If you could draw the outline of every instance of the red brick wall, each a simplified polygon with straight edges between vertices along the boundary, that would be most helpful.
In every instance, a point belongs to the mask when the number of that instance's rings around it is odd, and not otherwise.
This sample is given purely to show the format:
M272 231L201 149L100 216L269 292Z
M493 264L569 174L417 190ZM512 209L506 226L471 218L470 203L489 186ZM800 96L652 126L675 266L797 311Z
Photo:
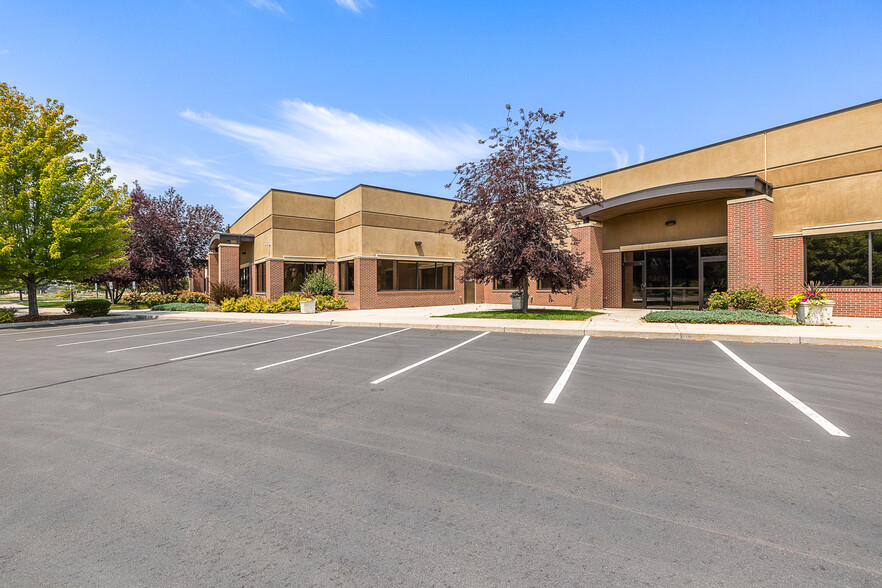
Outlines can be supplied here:
M189 280L189 291L194 292L206 292L205 283L205 268L194 268L191 269Z
M766 294L775 290L775 245L773 237L773 203L765 198L747 200L732 200L728 204L728 288L734 288L753 285L758 285Z
M220 244L218 247L218 271L219 281L238 285L239 281L239 245L234 245Z
M882 318L882 289L878 288L828 288L827 293L828 298L836 303L833 312L833 316L854 317L865 317Z
M210 251L208 257L208 264L207 268L208 272L209 290L210 291L212 282L217 282L219 277L218 270L218 253L215 251Z
M622 308L622 256L621 252L602 253L602 258L604 270L603 275L603 308Z
M356 294L347 298L347 305L351 308L355 308L354 304L359 304L358 308L366 309L373 308L401 308L406 307L451 305L462 304L464 299L464 284L461 279L463 270L461 263L454 263L454 290L434 291L429 290L417 291L377 291L377 260L371 258L355 259L356 289Z
M787 299L800 291L804 282L804 255L803 238L799 236L774 238L775 264L774 295L783 297Z

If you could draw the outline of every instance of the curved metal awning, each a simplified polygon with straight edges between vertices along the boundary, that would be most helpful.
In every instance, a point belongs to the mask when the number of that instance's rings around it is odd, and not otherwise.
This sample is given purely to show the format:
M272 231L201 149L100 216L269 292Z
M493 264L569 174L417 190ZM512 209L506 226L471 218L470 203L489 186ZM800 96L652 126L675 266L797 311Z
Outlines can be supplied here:
M209 248L212 250L216 249L218 244L223 243L234 243L239 244L245 242L253 242L255 238L253 234L216 233L211 238Z
M588 205L576 211L577 216L586 220L602 221L625 214L643 211L661 207L726 198L731 199L762 194L771 195L772 186L756 175L705 179L666 185L633 192L610 198L601 203Z

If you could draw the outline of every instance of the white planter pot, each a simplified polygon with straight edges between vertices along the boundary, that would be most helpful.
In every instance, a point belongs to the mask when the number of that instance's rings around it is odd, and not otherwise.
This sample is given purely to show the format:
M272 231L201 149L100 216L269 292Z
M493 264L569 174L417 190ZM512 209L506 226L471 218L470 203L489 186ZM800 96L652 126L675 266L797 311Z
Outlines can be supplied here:
M299 301L300 306L300 310L301 314L315 314L315 304L316 304L315 300L310 300L308 301L304 300Z
M832 315L835 302L831 301L827 301L822 305L812 305L809 303L798 303L796 310L797 323L811 325L833 325Z

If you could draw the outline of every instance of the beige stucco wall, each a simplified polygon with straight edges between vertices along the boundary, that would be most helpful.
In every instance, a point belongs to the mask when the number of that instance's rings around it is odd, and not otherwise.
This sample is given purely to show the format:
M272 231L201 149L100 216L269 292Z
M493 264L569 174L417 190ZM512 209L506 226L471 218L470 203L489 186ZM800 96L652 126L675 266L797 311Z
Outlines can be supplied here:
M330 221L334 220L335 200L330 197L277 190L273 190L272 209L272 214L308 219L324 219Z
M362 211L407 217L445 221L449 219L453 201L439 198L414 194L367 186L362 188Z
M706 202L670 207L616 217L603 222L603 250L615 250L622 246L646 243L656 243L718 237L725 237L727 233L727 206L725 198ZM665 223L670 220L676 221L675 225L668 227Z
M229 233L250 234L255 226L272 214L272 192L268 192L236 221L231 225Z
M737 175L758 175L773 184L775 234L798 233L805 227L882 220L882 192L879 175L882 170L882 102L848 110L667 158L589 178L583 181L601 189L603 197L610 198L639 190L681 182ZM618 221L605 221L605 248L623 240L626 233L633 233L628 239L655 240L658 232L648 232L647 220L657 213L647 213L647 217L630 215ZM634 224L628 228L624 219L630 219ZM718 223L707 230L718 231Z
M418 231L362 226L362 255L366 256L385 255L395 255L437 257L453 258L459 261L462 257L462 246L450 235L424 231ZM416 246L415 241L420 241L422 245Z

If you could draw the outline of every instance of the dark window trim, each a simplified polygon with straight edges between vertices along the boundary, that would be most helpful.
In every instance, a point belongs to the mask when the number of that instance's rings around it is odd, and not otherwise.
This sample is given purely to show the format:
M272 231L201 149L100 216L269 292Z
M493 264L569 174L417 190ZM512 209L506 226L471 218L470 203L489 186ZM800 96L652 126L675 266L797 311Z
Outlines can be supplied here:
M341 261L337 262L337 267L339 283L338 293L355 294L355 259L351 260ZM352 279L352 284L346 284L346 286L351 286L351 288L344 289L343 278L343 273L340 268L345 264L350 264L350 262L353 266Z
M882 275L874 281L873 268L873 234L876 233L882 234L882 230L867 230L865 231L855 231L813 235L804 235L802 239L803 251L803 282L808 283L808 264L807 245L808 239L813 237L830 238L842 236L861 234L866 234L868 242L868 284L864 285L852 285L848 286L840 285L825 285L828 290L837 289L882 289ZM875 283L878 280L879 284Z
M405 259L397 259L377 258L377 274L378 278L377 289L377 293L411 292L453 292L456 290L455 283L455 262L445 262ZM414 263L416 266L416 277L417 287L404 289L399 287L399 262L408 263ZM393 289L379 289L379 265L380 261L392 261L393 265ZM421 263L434 263L435 288L421 288L422 274L419 265ZM439 288L439 265L446 266L450 266L451 276L451 284L450 288Z

